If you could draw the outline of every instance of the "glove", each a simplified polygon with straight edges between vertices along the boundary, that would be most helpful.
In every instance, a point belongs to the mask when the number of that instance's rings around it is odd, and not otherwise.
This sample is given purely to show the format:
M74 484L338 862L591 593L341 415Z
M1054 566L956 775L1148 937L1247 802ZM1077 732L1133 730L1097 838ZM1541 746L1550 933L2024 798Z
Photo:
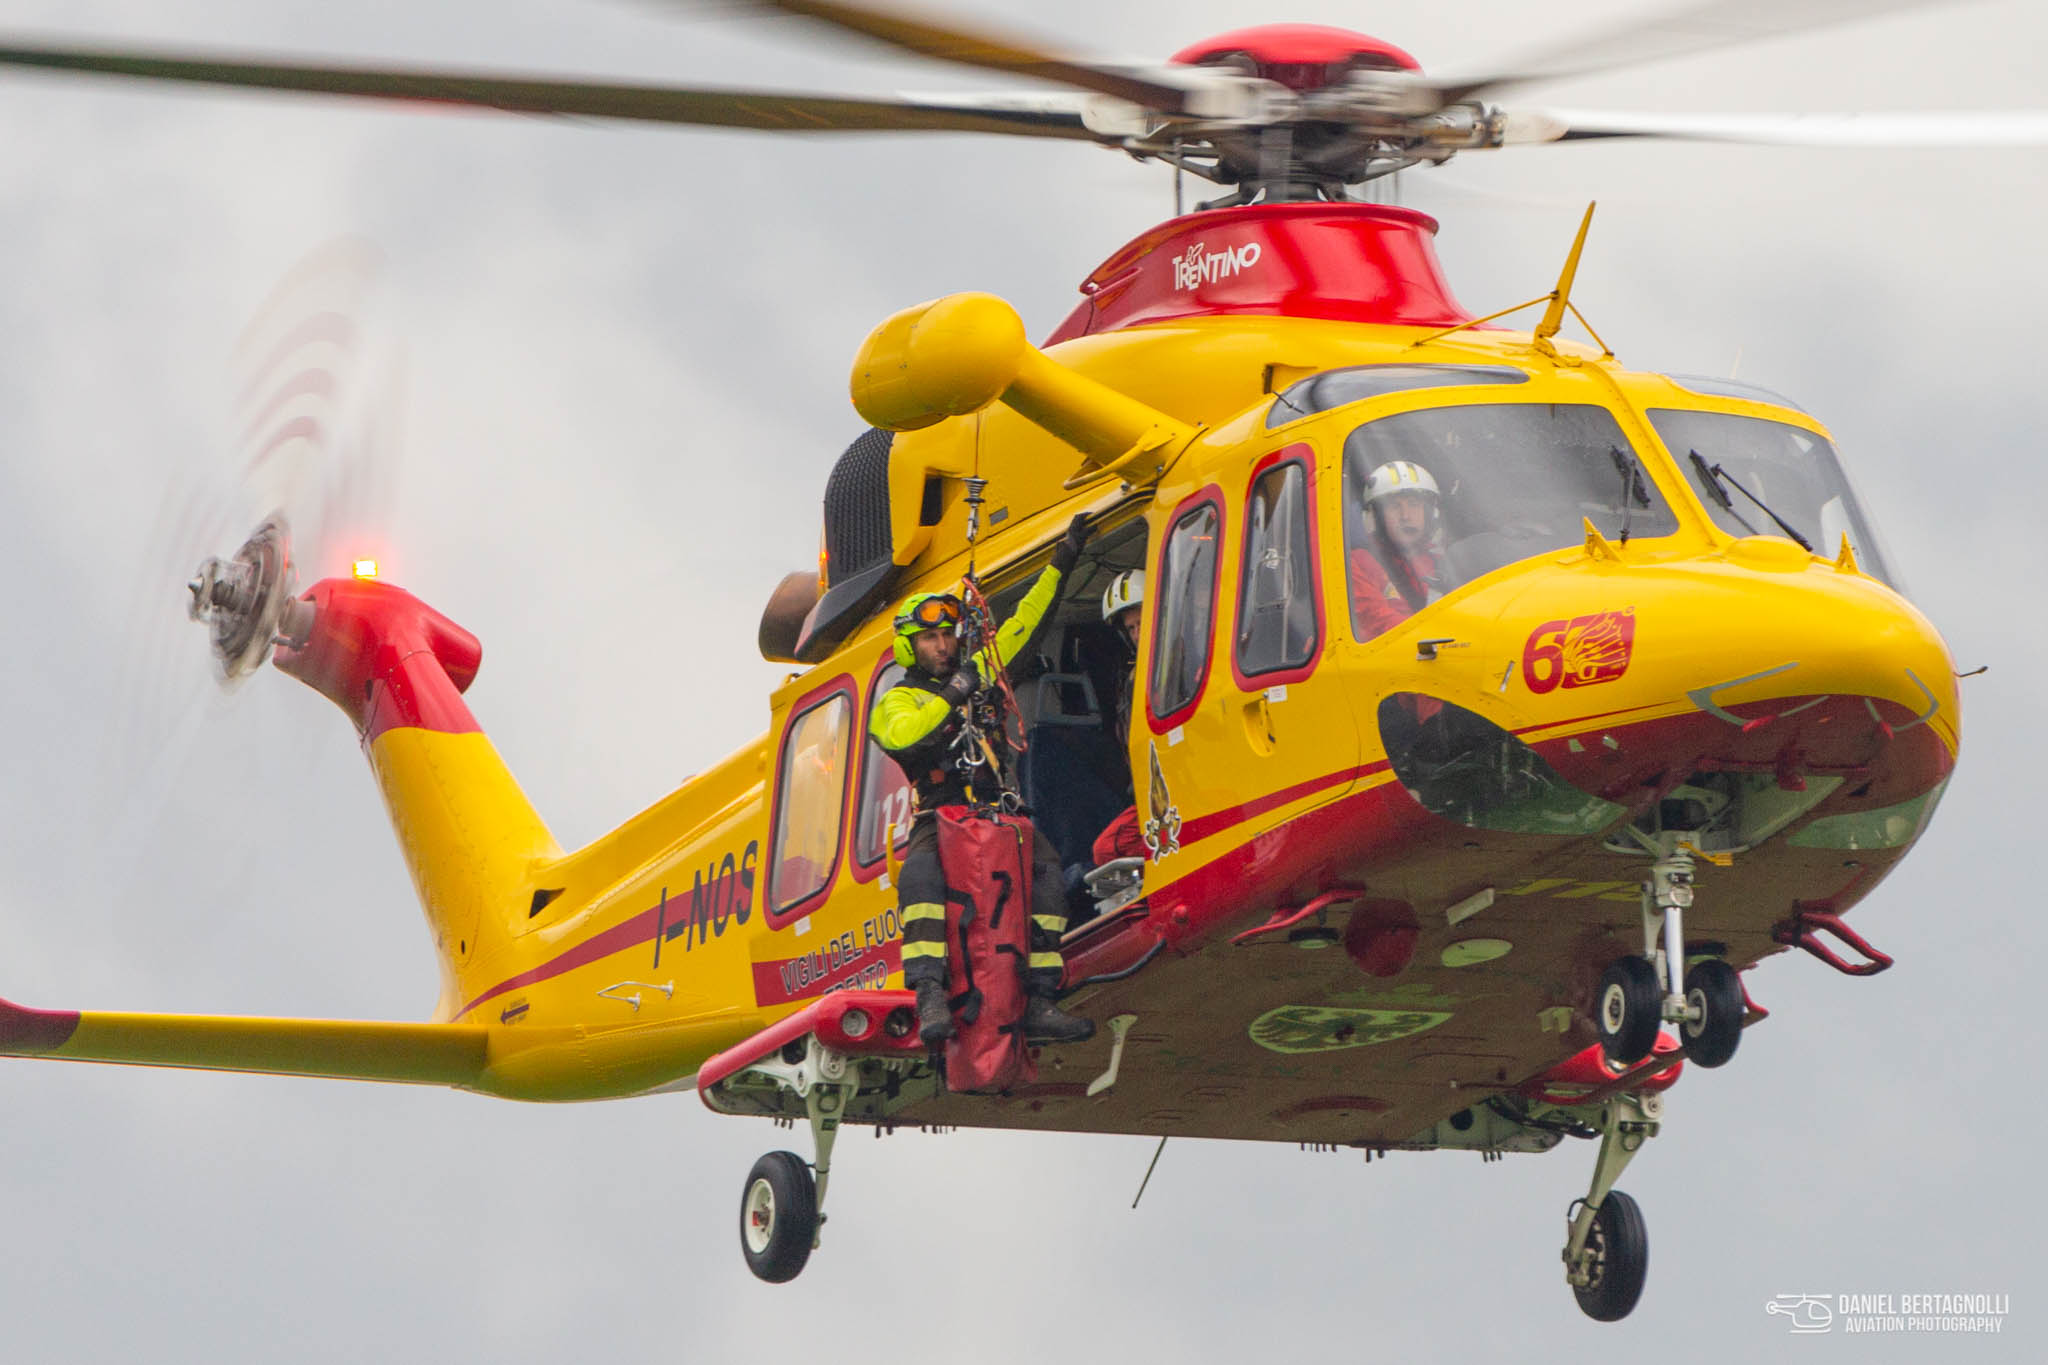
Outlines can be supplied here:
M972 660L962 660L941 691L941 695L950 703L958 707L980 689L981 681L978 669Z
M1059 572L1063 579L1071 573L1088 538L1088 516L1084 513L1075 516L1070 523L1063 538L1052 553L1051 566Z

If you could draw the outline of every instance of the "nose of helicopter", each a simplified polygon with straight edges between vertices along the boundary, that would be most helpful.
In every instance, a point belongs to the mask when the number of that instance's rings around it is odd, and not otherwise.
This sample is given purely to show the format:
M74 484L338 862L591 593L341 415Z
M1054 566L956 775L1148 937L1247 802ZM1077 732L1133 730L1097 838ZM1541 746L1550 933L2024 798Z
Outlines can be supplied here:
M1807 709L1824 710L1828 723L1842 725L1838 716L1861 713L1860 729L1888 740L1906 728L1929 727L1952 755L1959 740L1959 711L1954 665L1945 643L1928 619L1897 593L1864 575L1821 564L1791 544L1756 537L1713 559L1641 570L1646 605L1637 611L1635 648L1649 682L1732 728L1752 734Z
M1421 689L1429 704L1393 696L1378 704L1380 731L1397 774L1427 807L1446 813L1469 793L1432 788L1459 776L1458 753L1533 750L1578 792L1627 803L1706 774L1749 774L1789 791L1806 791L1809 777L1827 777L1877 805L1909 800L1932 790L1953 767L1961 730L1955 676L1948 649L1930 622L1898 594L1870 577L1816 559L1790 542L1757 542L1675 562L1557 564L1494 611L1476 601L1471 609L1498 622L1503 653L1463 648L1437 653L1426 675L1448 685ZM1457 743L1431 751L1427 718L1438 710L1460 712ZM1455 679L1473 687L1504 726L1457 707Z
M1678 562L1554 564L1496 610L1469 598L1466 610L1496 622L1509 658L1444 637L1417 643L1462 647L1417 653L1431 686L1382 696L1375 714L1394 776L1422 808L1463 826L1561 834L1608 828L1621 806L1644 810L1675 789L1711 789L1743 812L1742 842L1762 838L1837 791L1859 811L1890 812L1937 790L1953 767L1960 734L1956 682L1949 651L1932 625L1904 599L1876 580L1817 559L1790 543L1743 545ZM1453 607L1435 626L1479 625ZM1467 685L1492 719L1457 701Z

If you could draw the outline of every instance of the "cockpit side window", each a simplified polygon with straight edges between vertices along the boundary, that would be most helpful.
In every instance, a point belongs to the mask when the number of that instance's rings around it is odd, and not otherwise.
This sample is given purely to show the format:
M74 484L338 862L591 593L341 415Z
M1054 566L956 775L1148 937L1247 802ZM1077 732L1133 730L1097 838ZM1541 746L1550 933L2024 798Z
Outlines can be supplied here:
M1583 542L1587 521L1614 542L1673 534L1678 522L1612 414L1602 406L1562 404L1474 404L1409 411L1367 422L1352 431L1345 445L1345 534L1354 633L1360 641L1372 639L1463 583L1520 559Z
M1896 583L1873 530L1851 488L1834 447L1822 436L1793 424L1732 413L1653 408L1647 414L1655 430L1694 485L1712 520L1730 535L1786 535L1786 527L1800 534L1816 552L1832 557L1846 534L1864 571L1895 587Z

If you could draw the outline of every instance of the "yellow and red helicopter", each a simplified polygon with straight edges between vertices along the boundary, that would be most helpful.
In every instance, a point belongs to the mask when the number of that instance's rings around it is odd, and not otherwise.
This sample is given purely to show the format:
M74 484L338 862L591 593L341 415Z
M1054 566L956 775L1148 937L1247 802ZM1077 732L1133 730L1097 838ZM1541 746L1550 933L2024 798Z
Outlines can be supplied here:
M1624 371L1605 350L1561 338L1581 238L1531 332L1468 314L1435 266L1429 218L1359 194L1392 171L1519 141L1633 135L1858 141L1871 128L1506 112L1486 100L1514 82L1572 69L1566 53L1493 78L1436 81L1386 42L1284 24L1225 34L1154 68L1108 67L857 5L775 5L936 57L1066 82L1077 95L860 101L10 46L6 62L178 80L770 129L946 128L1094 141L1220 184L1220 198L1136 238L1087 278L1080 307L1038 347L998 299L954 295L885 321L854 362L853 400L869 424L827 483L821 565L784 580L761 619L761 653L800 667L772 697L767 735L605 837L564 853L461 700L481 661L476 639L401 589L370 579L325 579L300 593L281 522L201 570L191 592L224 676L243 676L270 658L341 705L361 734L439 949L443 994L426 1024L4 1009L0 1040L15 1055L440 1084L529 1100L595 1099L694 1087L712 1109L808 1122L815 1162L773 1153L744 1182L741 1239L756 1273L787 1279L809 1255L840 1124L977 1126L1253 1138L1366 1148L1543 1151L1583 1136L1600 1148L1564 1252L1568 1279L1594 1317L1625 1316L1644 1283L1643 1220L1613 1180L1650 1135L1685 1060L1719 1066L1758 1018L1739 972L1792 946L1858 974L1888 963L1842 919L1919 837L1953 768L1960 730L1953 665L1938 634L1900 594L1822 424L1776 396L1735 384ZM1019 794L1072 850L1094 913L1068 932L1068 1006L1105 1022L1103 1038L1041 1059L1054 1078L1004 1096L944 1094L899 993L890 851L910 812L894 767L864 738L866 710L890 679L890 612L905 594L954 585L969 566L998 608L1033 576L1076 511L1096 532L1018 691L1028 751ZM1375 533L1366 496L1374 470L1399 461L1427 470L1438 489L1430 599L1376 628L1354 584ZM1129 746L1104 752L1115 664L1095 601L1126 569L1148 574ZM1131 781L1145 852L1096 866L1087 852ZM1918 137L2015 136L1937 120Z

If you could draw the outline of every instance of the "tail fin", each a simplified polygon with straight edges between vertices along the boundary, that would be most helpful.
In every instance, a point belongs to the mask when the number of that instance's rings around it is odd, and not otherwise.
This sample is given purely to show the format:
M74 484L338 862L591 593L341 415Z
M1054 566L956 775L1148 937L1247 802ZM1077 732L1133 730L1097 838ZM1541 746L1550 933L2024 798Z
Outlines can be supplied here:
M461 699L481 663L481 647L476 638L406 591L375 581L330 578L317 584L302 598L314 611L297 647L279 649L277 666L332 699L356 723L438 948L444 988L436 1018L448 1018L459 1005L458 973L479 950L479 940L507 932L513 915L527 909L538 864L561 857L561 849Z

